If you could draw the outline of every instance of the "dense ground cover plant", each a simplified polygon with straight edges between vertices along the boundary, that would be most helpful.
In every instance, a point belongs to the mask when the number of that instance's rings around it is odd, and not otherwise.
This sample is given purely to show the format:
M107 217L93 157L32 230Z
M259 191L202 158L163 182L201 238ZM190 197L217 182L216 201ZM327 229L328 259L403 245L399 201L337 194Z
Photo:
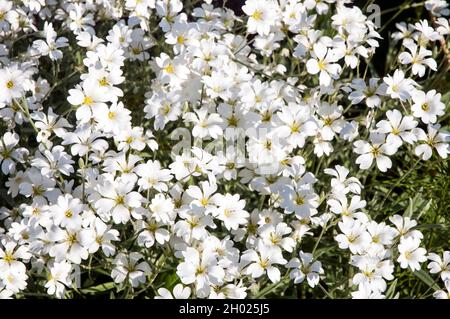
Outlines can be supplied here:
M446 1L404 2L400 7L384 12L370 2L359 8L347 0L246 0L239 16L225 2L164 0L82 1L27 0L19 1L0 0L0 298L36 296L63 298L91 297L132 298L279 298L450 298L449 207L449 112L449 7ZM396 25L395 30L382 37L384 13L392 17L409 8L417 15ZM372 60L383 41L389 48L382 71Z

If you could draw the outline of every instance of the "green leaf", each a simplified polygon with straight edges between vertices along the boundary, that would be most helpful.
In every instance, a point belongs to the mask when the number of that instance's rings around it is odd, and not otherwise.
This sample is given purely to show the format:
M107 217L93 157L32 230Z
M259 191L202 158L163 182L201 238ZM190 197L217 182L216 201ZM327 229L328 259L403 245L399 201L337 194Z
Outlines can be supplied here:
M386 299L393 299L395 293L395 289L398 281L398 279L395 279L390 286L386 293Z
M440 288L438 286L433 279L429 274L422 270L418 270L420 271L414 271L413 274L430 287L437 290Z
M415 226L414 229L444 229L448 227L450 227L450 225L442 224L422 224Z
M416 219L420 219L421 216L430 209L433 199L430 199L426 204L421 210L419 214Z
M91 287L82 289L80 290L82 293L93 294L99 293L113 289L115 287L115 283L113 282L110 282L106 283Z
M443 96L442 95L441 101L446 104L448 102L450 102L450 92L445 93Z

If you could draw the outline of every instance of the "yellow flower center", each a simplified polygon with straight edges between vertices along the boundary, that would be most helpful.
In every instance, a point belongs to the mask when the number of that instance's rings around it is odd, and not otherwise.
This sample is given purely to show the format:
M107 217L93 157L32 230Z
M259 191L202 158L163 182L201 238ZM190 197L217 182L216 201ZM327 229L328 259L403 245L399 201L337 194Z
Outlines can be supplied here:
M10 80L6 83L7 90L8 89L12 89L14 86L14 82Z
M236 117L234 115L232 116L231 117L227 119L228 123L229 126L236 127L238 125L238 121Z
M325 70L326 66L324 62L321 60L318 61L318 66L320 70Z
M228 163L225 165L227 169L231 169L230 170L235 168L235 163L229 162L231 163Z
M380 154L379 147L375 146L372 146L370 153L375 157L378 157Z
M107 77L102 77L99 81L99 85L102 86L107 86L109 84L106 78Z
M263 12L260 10L255 10L253 14L250 16L255 20L262 20Z
M199 225L199 221L195 218L194 218L190 220L187 220L187 223L190 225L191 229L192 229L198 226Z
M423 103L421 107L423 111L429 111L430 108L428 103Z
M204 197L200 200L200 202L202 206L206 206L208 203L208 198Z
M265 111L262 115L261 121L264 122L270 122L272 117L272 113L271 115L270 111Z
M6 252L4 258L3 258L5 262L10 263L14 261L15 259L13 258L13 254L9 252Z
M137 55L141 53L141 49L137 47L133 47L132 49L132 53L135 55Z
M170 73L168 74L172 74L174 73L174 69L173 64L170 64L164 68L165 72Z
M205 273L206 269L206 268L202 266L198 266L196 270L195 276L196 275L197 276Z
M125 202L124 196L119 195L119 197L118 195L115 199L116 205L123 205Z
M295 199L295 203L298 205L303 205L305 202L304 198L299 195L297 195Z
M86 96L84 99L82 104L87 105L91 105L93 103L93 99L90 97Z
M272 243L276 245L280 242L280 238L272 232L270 234L270 239Z
M76 234L68 234L67 239L66 237L67 242L68 242L72 245L76 243L77 241Z
M269 265L269 261L266 257L266 259L262 260L264 259L260 259L260 263L259 261L260 266L264 269L268 267Z
M162 114L167 115L168 115L171 109L171 105L169 103L165 103L162 109L160 110L162 110Z
M355 242L356 238L353 234L351 234L347 236L348 242L351 243Z
M291 128L291 132L294 133L298 133L300 130L300 124L296 123L295 121L290 127Z
M67 218L71 218L73 216L73 212L71 210L67 210L65 213L65 215Z
M325 118L324 121L324 125L326 126L330 126L333 122L333 120L329 118Z
M233 212L227 209L224 209L224 216L226 217L230 217L232 213Z

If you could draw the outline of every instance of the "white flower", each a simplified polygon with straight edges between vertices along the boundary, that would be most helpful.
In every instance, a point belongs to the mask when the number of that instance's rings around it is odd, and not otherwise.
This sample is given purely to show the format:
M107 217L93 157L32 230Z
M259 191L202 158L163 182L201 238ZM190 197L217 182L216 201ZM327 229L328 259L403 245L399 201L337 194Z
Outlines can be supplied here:
M175 218L176 214L174 210L174 206L173 202L171 198L167 198L163 194L159 193L151 200L149 207L153 217L154 217L157 222L168 224Z
M193 112L186 113L184 117L186 121L195 123L192 133L193 136L203 138L207 137L211 137L214 139L223 134L221 126L223 122L219 114L215 113L208 115L207 109L199 109L192 113Z
M385 279L390 280L394 278L392 274L394 269L394 266L391 260L382 261L378 258L367 255L361 256L352 256L351 264L357 267L361 271L355 275L352 279L353 284L357 285L360 287L368 285L372 291L384 292L386 290L387 286Z
M111 132L115 134L119 134L119 132L125 130L131 126L131 112L125 108L122 102L117 103L113 103L109 108L100 108L97 112L96 118L98 122L100 127L106 132Z
M443 258L442 258L438 255L434 253L430 253L427 258L431 261L428 265L428 268L432 274L440 274L441 278L444 282L448 280L450 280L450 251L444 251L443 254Z
M5 68L0 69L0 103L4 102L9 103L14 99L20 99L25 89L24 87L26 78L24 71L20 69L18 65L15 64Z
M339 248L344 249L349 249L353 254L362 253L370 243L370 236L366 229L366 225L358 220L345 219L339 222L339 228L342 232L342 234L338 234L334 239L338 242Z
M44 287L47 288L47 294L54 295L58 298L63 298L66 288L70 286L70 281L69 276L72 270L71 264L65 261L57 263L56 261L49 270L48 279Z
M387 225L383 222L379 223L372 221L367 224L367 231L370 235L372 240L371 245L381 250L386 246L388 246L392 244L396 235L397 235L397 231L392 227Z
M121 253L117 255L113 262L115 266L111 273L111 276L116 283L123 283L127 278L132 287L137 287L146 281L146 276L150 275L151 271L150 267L146 261L138 262L145 257L141 254L136 252L130 252L129 254Z
M294 258L290 260L286 267L290 268L294 268L290 274L290 278L293 279L295 284L302 283L306 278L309 286L313 288L317 285L320 279L320 275L324 273L321 262L319 261L314 261L312 254L301 251L299 253L300 260L299 258Z
M402 44L412 53L404 52L399 55L399 59L402 64L412 64L412 73L421 77L425 76L426 66L428 66L431 70L436 71L437 69L437 64L435 60L431 57L427 58L427 57L432 55L432 52L428 50L423 47L418 48L416 44L412 41L407 41Z
M377 166L380 171L385 172L392 166L392 162L388 156L392 155L396 153L398 148L396 144L390 144L385 141L385 134L383 134L372 132L370 135L370 142L359 140L354 143L354 152L361 155L356 159L356 164L360 165L360 169L368 169L372 164L375 159Z
M19 134L12 132L6 132L0 139L0 153L1 171L7 175L11 173L15 173L16 169L16 161L20 161L22 156L21 155L22 152L17 149L16 146L19 142Z
M216 199L218 196L218 194L214 194L217 190L217 184L213 182L203 181L199 183L201 187L192 185L186 190L186 194L191 198L190 206L197 206L206 208L207 212L214 210L216 206Z
M377 131L381 133L387 134L386 141L387 144L397 145L399 148L403 143L403 141L412 144L416 141L416 136L412 131L418 124L418 122L414 120L412 116L404 116L403 118L401 112L397 110L389 110L385 113L388 120L383 120L377 123Z
M89 245L95 240L95 233L90 229L84 229L80 227L71 229L62 229L56 226L52 226L48 235L49 239L54 243L51 247L49 253L50 257L55 257L55 262L60 262L66 260L76 264L80 264L82 260L86 260L89 256L88 249Z
M183 284L190 284L195 283L197 296L201 297L205 297L209 295L211 289L211 285L221 285L223 282L223 278L225 274L223 269L217 265L217 260L214 254L208 250L203 250L203 252L199 252L198 250L191 247L188 247L183 253L184 261L177 266L177 274L180 278Z
M51 60L57 60L62 59L63 55L59 48L66 47L68 46L68 39L64 37L57 38L57 35L53 27L52 23L48 23L47 20L44 25L43 34L45 35L46 41L40 40L36 40L33 44L33 48L37 50L41 54L44 56L49 56Z
M343 219L350 218L364 219L365 216L366 215L359 210L367 205L365 200L361 200L360 196L353 196L349 205L346 195L337 194L336 199L331 199L326 202L330 207L330 211L338 215L341 215Z
M170 174L170 170L166 169L161 169L161 164L157 161L149 161L144 164L139 164L136 168L136 173L139 177L138 184L141 189L145 190L150 189L154 189L158 191L168 191L167 182L172 179L172 175Z
M340 58L337 54L333 49L329 49L322 43L319 42L313 45L313 57L307 61L306 65L308 73L312 74L316 74L320 72L319 79L320 77L320 85L327 86L331 84L332 80L338 78L342 68L337 62Z
M287 263L287 262L283 257L280 249L273 247L267 247L262 244L258 244L258 251L252 250L248 250L244 252L241 258L241 262L248 264L250 263L250 265L246 267L245 273L252 276L253 278L257 278L261 277L265 272L269 278L271 282L275 283L280 280L280 270L275 266L276 264L283 265Z
M134 187L134 182L123 182L119 181L107 181L99 187L99 193L101 198L95 201L94 206L100 215L100 217L106 221L108 221L111 215L116 224L129 222L132 209L135 208L140 207L143 200L142 194L132 191Z
M153 219L151 219L146 221L142 220L136 220L136 230L139 234L137 240L137 241L140 246L144 246L148 248L153 246L156 242L161 245L162 245L169 240L171 235L169 231L161 226L165 225L157 222Z
M351 100L352 104L357 104L364 100L365 100L366 105L370 108L378 107L381 103L381 99L380 97L386 89L385 83L378 85L379 79L375 78L370 78L368 86L363 79L357 78L352 80L351 87L353 90L348 97Z
M29 252L27 246L23 245L18 245L12 241L7 241L1 244L0 249L0 278L5 276L10 273L21 273L25 274L26 268L23 262L28 262L32 256Z
M282 201L280 206L285 209L286 213L290 213L295 212L296 216L300 218L308 218L312 216L317 212L316 208L319 206L318 199L318 195L309 187L304 186L296 187L288 185L281 191Z
M433 293L433 297L437 299L446 299L446 300L450 299L450 280L446 280L444 283L447 291L442 290L438 290Z
M368 285L363 285L359 286L357 291L351 293L353 299L385 299L385 295L384 295L378 291L372 291L371 287Z
M286 236L290 234L293 230L285 223L281 222L275 225L267 225L259 229L260 235L264 243L268 247L275 247L273 248L279 247L291 253L294 249L296 244L293 238Z
M162 288L158 289L158 294L160 295L155 296L155 299L187 299L189 298L191 294L191 290L189 287L185 287L181 284L177 284L173 289L172 293L167 289L166 288Z
M206 230L206 227L212 228L216 228L211 215L205 215L205 209L201 207L194 206L193 208L186 210L180 211L179 216L182 220L176 222L174 226L174 231L176 235L182 237L187 243L193 239L201 240L205 239L208 235L208 230Z
M413 104L411 108L414 116L419 118L426 124L431 123L435 123L438 116L442 116L444 113L445 105L441 101L441 94L436 92L436 90L431 90L426 93L420 90L415 90L412 96Z
M115 255L116 248L112 241L119 241L119 232L115 229L113 229L99 218L95 218L94 225L95 237L95 241L91 242L88 249L89 253L93 253L97 252L100 247L103 252L107 257Z
M390 97L394 99L398 99L402 101L405 101L411 97L411 93L414 91L414 87L416 84L412 79L406 78L402 70L398 69L394 72L393 76L389 75L383 79L387 86L386 89L386 94L390 96Z
M245 206L245 200L240 200L238 194L232 195L228 193L224 195L219 194L215 198L214 202L218 207L216 213L218 219L223 221L226 229L230 230L231 229L236 230L239 226L247 223L247 220L250 215L244 210Z
M100 138L102 135L98 132L93 131L89 125L83 125L78 127L74 132L69 132L63 135L63 141L60 143L63 145L71 145L71 154L73 155L84 156L91 151L103 151L108 149L108 144L105 140Z
M355 194L360 194L363 187L361 183L357 178L353 177L347 177L350 171L345 167L336 164L335 169L326 168L323 173L334 176L331 181L331 185L333 190L333 193L338 194L342 193L345 194L351 192Z
M420 33L418 41L420 46L424 46L424 47L431 41L433 42L439 40L441 37L439 33L435 31L433 27L428 24L428 20L423 19L419 22L414 23L414 28Z
M69 95L67 98L68 102L73 105L78 107L76 111L76 116L80 123L87 123L93 117L100 120L104 114L108 114L108 106L104 103L110 100L105 87L99 86L97 82L91 79L86 79L81 86L78 86L74 89L69 90Z
M425 143L421 143L415 147L415 154L423 160L429 160L432 155L433 148L435 148L440 157L445 158L450 154L450 133L446 131L439 131L440 127L439 123L434 125L428 125L426 134L422 129L418 128L414 129L413 133L417 136L417 140Z
M178 86L183 81L187 79L190 71L185 65L184 61L179 58L172 59L165 53L161 53L160 57L156 57L155 61L160 70L159 77L162 83L170 83L171 86Z
M303 147L306 141L304 140L309 136L313 136L316 134L317 126L311 115L311 111L307 105L300 107L294 103L289 103L287 107L284 107L281 111L277 113L277 117L281 120L282 124L277 128L280 138L286 138L291 147Z
M443 16L448 16L450 13L450 11L448 7L449 5L447 1L443 0L429 0L425 1L425 8L432 13L433 16L437 16L438 17L442 15Z
M82 223L82 219L80 215L83 209L82 202L77 198L73 198L71 194L66 194L58 197L57 205L50 207L50 210L52 214L55 225L61 225L62 227L75 228L79 227Z
M423 234L419 231L415 229L411 229L417 225L417 221L413 220L408 217L403 217L399 215L395 215L388 218L395 225L396 229L394 230L396 235L396 236L400 236L402 238L410 238L419 239L419 240L423 238Z
M426 254L426 250L420 246L420 240L416 238L405 238L401 239L399 246L398 244L398 249L400 254L397 260L400 264L401 268L406 268L410 267L413 271L416 270L420 270L420 264L427 260Z
M42 174L46 175L54 176L60 173L68 176L75 171L72 165L74 162L68 154L64 151L64 147L60 145L56 145L50 150L46 149L41 152L37 152L35 158L31 162L32 166L39 168Z
M247 29L249 33L257 33L260 35L268 35L272 26L274 25L277 17L277 7L275 3L271 0L246 0L245 4L242 8L243 12L249 16L247 23Z

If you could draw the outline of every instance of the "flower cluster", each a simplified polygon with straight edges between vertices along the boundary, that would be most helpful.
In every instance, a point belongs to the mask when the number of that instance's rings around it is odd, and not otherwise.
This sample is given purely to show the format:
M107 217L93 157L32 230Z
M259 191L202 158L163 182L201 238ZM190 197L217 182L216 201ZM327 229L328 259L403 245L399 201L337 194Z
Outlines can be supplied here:
M366 191L368 181L379 172L387 173L409 161L408 174L420 163L442 162L450 152L446 104L430 78L448 67L449 11L446 1L426 0L425 8L432 18L412 24L399 23L391 39L399 47L387 74L379 76L371 61L383 39L364 11L346 0L246 0L240 16L225 6L216 6L209 1L152 0L94 1L0 0L0 183L0 298L21 297L31 293L61 298L106 291L121 297L182 298L232 298L263 297L281 287L302 286L306 294L317 291L335 298L332 286L344 285L347 298L393 298L398 275L408 272L427 278L439 274L448 292L431 283L436 298L450 297L450 253L444 243L433 252L424 249L426 232L419 230L420 215L407 211L384 216L373 213L373 189ZM348 273L332 274L336 259L348 266ZM385 190L382 206L394 190Z

